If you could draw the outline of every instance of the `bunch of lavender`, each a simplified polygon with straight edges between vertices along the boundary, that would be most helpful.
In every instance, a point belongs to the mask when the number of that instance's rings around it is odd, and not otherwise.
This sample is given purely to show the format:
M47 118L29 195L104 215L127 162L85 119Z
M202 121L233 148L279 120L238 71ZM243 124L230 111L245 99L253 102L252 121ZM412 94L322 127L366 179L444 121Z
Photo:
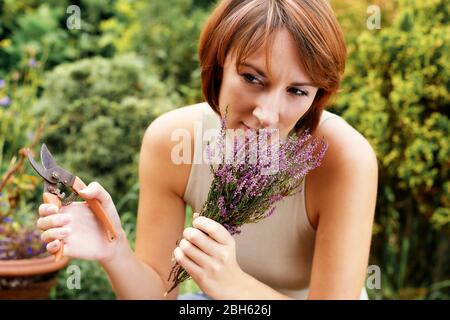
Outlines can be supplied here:
M275 210L275 203L287 196L293 195L301 190L302 182L307 173L320 165L322 159L327 149L327 144L324 140L320 142L309 134L309 130L304 131L299 137L296 133L290 134L285 141L279 142L278 131L261 129L257 131L253 130L246 130L243 137L234 136L232 152L227 152L226 148L231 143L227 138L226 115L221 120L221 126L220 135L214 150L215 160L219 159L218 165L214 160L211 144L207 144L207 156L213 178L206 202L205 202L199 215L207 217L221 223L232 235L241 233L240 227L247 223L255 223L273 214ZM173 277L173 284L166 294L172 291L176 286L190 277L188 273L176 262L169 276L169 280Z

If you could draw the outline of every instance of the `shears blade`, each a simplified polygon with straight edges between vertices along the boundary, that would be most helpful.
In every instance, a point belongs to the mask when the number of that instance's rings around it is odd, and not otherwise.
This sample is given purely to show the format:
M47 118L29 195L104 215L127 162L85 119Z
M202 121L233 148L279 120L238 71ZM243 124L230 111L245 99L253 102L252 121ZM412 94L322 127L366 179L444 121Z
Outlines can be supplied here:
M43 143L41 147L40 156L41 154L41 161L44 168L48 170L52 168L58 167L52 155L48 149L45 143Z

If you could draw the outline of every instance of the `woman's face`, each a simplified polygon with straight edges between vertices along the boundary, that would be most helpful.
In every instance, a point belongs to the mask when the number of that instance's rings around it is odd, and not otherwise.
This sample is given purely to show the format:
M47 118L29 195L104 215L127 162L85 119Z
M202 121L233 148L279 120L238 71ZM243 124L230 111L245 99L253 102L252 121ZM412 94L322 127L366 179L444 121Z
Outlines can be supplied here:
M235 57L228 53L223 70L223 76L219 98L219 104L223 115L228 104L227 128L232 129L245 128L256 129L264 128L269 129L278 129L280 138L284 139L294 127L298 120L307 112L313 101L318 88L313 86L309 78L302 69L295 44L287 30L283 29L276 32L273 46L271 60L271 74L273 78L269 78L269 73L265 65L265 48L260 48L245 60L236 71L235 64Z

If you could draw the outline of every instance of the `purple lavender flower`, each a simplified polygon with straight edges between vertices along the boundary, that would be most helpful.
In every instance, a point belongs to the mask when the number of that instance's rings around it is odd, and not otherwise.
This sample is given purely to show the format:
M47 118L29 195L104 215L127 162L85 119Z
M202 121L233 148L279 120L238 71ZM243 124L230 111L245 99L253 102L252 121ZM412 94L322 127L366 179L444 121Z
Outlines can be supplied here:
M231 223L224 222L223 225L227 230L228 231L229 231L231 235L238 234L242 233L241 232L241 230L235 225L234 225Z
M225 206L225 200L223 196L220 196L218 201L220 216L225 218L227 216L227 212Z
M5 85L5 81L2 79L0 79L0 89L4 87Z
M272 207L266 214L264 217L265 218L270 217L274 212L276 208L277 207Z
M216 168L211 161L212 150L208 149L207 154L213 179L207 199L203 206L200 214L221 223L228 230L231 235L239 234L241 225L249 223L256 223L271 216L276 210L275 204L285 197L293 195L301 190L303 180L308 172L319 166L327 148L326 142L314 140L307 130L299 136L295 133L289 136L284 142L279 141L278 133L270 130L259 130L257 134L247 135L248 129L242 142L233 140L233 152L226 154L225 163L220 163ZM172 291L178 284L189 278L189 274L176 262L168 279L173 279L173 285L168 291ZM225 117L221 119L220 141L215 146L223 155L226 145L230 143L226 128L226 112Z
M11 99L7 96L6 96L0 99L0 106L6 107L7 106L11 103Z

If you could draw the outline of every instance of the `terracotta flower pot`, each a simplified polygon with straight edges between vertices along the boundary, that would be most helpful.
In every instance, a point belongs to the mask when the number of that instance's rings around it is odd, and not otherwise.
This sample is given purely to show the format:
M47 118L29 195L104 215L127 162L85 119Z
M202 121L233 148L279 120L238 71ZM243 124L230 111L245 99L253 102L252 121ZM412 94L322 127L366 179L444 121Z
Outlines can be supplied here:
M17 283L11 288L3 289L3 291L0 286L0 299L46 299L51 289L56 283L56 273L67 265L70 258L64 257L59 261L55 263L53 255L40 258L23 259L15 260L0 260L0 280L5 280L10 282L8 283Z

